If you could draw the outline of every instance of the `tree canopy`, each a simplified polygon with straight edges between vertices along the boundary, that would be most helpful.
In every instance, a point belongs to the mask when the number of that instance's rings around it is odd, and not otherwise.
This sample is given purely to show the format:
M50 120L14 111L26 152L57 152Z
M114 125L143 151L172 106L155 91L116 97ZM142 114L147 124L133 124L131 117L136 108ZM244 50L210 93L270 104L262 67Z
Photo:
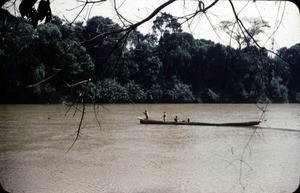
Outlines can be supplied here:
M5 20L0 22L1 41L0 46L1 75L0 76L1 102L36 103L68 101L76 102L80 99L86 102L236 102L300 102L300 80L298 74L300 70L300 45L296 44L290 48L282 48L278 50L278 56L274 57L269 55L267 51L252 44L246 44L242 47L237 49L207 40L194 38L191 34L182 31L176 20L172 15L165 13L158 15L153 24L153 31L145 35L136 30L131 33L106 34L107 31L117 31L123 29L110 19L99 16L91 18L85 23L64 24L60 18L55 17L51 23L38 25L36 29L28 22L10 15L7 11L1 10L1 15L5 15Z

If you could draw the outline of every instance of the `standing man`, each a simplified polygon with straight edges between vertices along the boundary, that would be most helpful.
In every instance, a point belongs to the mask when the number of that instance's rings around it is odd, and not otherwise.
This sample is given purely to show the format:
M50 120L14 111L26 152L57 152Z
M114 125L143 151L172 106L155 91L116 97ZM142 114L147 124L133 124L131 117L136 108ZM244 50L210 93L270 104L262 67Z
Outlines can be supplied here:
M163 116L163 120L165 123L166 119L166 112L164 112Z

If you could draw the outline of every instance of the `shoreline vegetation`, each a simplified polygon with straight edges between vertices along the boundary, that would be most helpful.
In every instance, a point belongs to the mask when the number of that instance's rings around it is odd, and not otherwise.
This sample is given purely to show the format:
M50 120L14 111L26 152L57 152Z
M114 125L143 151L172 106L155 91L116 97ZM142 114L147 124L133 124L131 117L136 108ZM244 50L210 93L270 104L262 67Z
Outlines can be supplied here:
M182 31L178 22L169 14L162 14L154 21L152 31L145 35L137 31L133 31L123 43L116 47L115 43L119 36L115 35L104 36L98 35L105 32L117 30L121 27L110 19L99 16L89 19L86 23L80 22L70 25L54 15L52 23L42 24L34 29L28 21L10 15L7 11L0 9L0 16L5 19L0 21L0 89L1 93L0 103L55 104L64 102L71 103L198 103L300 103L300 43L288 48L282 48L277 51L278 56L272 56L265 50L250 44L242 45L239 49L202 39L196 39L190 34ZM110 54L111 49L115 50Z

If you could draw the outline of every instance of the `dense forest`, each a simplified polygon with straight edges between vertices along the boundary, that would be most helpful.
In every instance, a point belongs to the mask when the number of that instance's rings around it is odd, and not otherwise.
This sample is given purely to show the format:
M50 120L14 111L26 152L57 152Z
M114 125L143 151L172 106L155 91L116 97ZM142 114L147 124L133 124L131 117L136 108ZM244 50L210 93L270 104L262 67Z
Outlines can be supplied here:
M153 30L145 35L135 30L121 42L116 40L121 38L123 33L106 33L120 30L122 28L110 19L99 16L90 19L84 23L65 24L60 18L54 17L51 23L38 25L35 30L28 21L10 15L7 11L0 10L0 88L1 92L0 103L55 103L65 101L78 102L79 95L84 95L84 102L110 103L129 102L197 102L228 103L237 102L241 103L264 102L300 102L300 43L288 48L282 48L277 51L278 56L271 56L265 49L259 48L250 42L241 43L239 49L202 39L196 39L190 34L182 31L179 23L170 14L163 14L157 17L153 24Z

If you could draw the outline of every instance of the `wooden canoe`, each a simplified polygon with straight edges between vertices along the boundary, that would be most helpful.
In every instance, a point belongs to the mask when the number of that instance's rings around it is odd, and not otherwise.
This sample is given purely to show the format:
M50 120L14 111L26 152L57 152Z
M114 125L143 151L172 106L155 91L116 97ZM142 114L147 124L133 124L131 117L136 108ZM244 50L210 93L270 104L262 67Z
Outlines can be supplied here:
M153 120L147 119L149 120L144 119L140 119L140 124L148 124L165 125L189 125L206 126L241 126L239 127L246 126L254 126L260 124L260 121L256 121L242 122L236 122L220 123L216 123L198 122L178 122L164 121L166 122L159 120Z

